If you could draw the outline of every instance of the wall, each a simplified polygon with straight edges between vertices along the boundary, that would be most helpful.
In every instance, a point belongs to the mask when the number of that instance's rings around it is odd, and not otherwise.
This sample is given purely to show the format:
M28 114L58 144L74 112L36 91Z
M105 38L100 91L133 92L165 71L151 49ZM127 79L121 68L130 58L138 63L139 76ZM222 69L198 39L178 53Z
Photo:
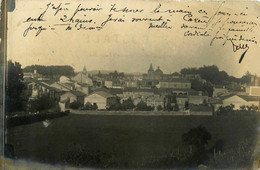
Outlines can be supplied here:
M86 104L88 102L92 104L96 103L98 107L98 109L106 109L107 103L107 102L106 98L105 98L101 96L96 94L92 94L92 95L85 97L84 104Z
M75 102L73 101L77 101L77 97L69 92L67 93L66 93L62 95L61 94L60 100L62 101L67 99L68 97L70 99L70 103Z

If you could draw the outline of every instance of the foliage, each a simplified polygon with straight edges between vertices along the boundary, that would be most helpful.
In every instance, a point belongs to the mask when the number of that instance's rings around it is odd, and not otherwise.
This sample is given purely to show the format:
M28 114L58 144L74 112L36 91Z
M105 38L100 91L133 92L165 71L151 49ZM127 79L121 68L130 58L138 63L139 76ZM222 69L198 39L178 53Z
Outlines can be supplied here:
M10 127L18 126L26 124L29 124L41 121L48 119L52 119L60 117L67 116L68 114L68 112L54 112L48 113L50 112L43 112L45 113L34 114L36 115L31 115L27 114L22 116L10 117L7 118L7 128L12 128Z
M108 110L115 111L123 110L122 109L122 104L120 102L116 102L118 103L115 103L108 107Z
M62 155L63 162L67 163L65 164L73 165L79 167L87 166L99 168L105 168L113 165L115 158L114 160L114 155L116 155L117 154L111 155L104 152L99 151L95 152L91 152L89 149L88 151L84 145L74 144L74 146L70 146L70 148L65 152Z
M72 101L74 102L70 103L70 108L74 109L78 109L83 106L80 102L76 101Z
M44 95L40 96L36 96L38 97L35 99L33 99L28 102L29 106L29 110L30 112L34 112L44 110L50 109L50 108L54 107L55 103L54 100L50 99L48 95Z
M232 76L230 76L224 71L220 71L218 67L215 65L207 66L203 65L205 66L197 68L194 67L190 68L191 67L185 68L183 68L180 72L185 75L186 74L198 74L200 75L202 79L204 79L209 82L214 84L221 85L230 84L230 82L234 82L247 83L249 82L250 78L249 78L251 74L248 72L241 78L236 78Z
M163 110L163 107L160 105L159 105L155 108L159 111Z
M173 109L172 105L170 104L172 103L166 103L166 107L165 110L170 111L174 110Z
M92 107L92 110L97 110L98 108L98 106L95 102Z
M85 110L92 110L92 104L89 102L87 102L84 107Z
M249 84L251 81L251 77L253 76L248 70L241 78L240 80L242 84L243 83Z
M179 111L179 107L177 103L175 103L173 110L175 111Z
M200 125L201 126L199 126L195 128L190 129L188 132L183 134L182 137L182 141L187 144L190 145L194 146L200 151L204 151L205 149L205 145L207 145L209 140L211 139L211 135L207 130L206 128Z
M70 76L74 76L74 69L70 66L67 65L63 66L51 66L35 65L30 65L32 66L28 66L23 69L24 72L34 72L34 70L37 70L37 74L38 73L45 76L50 76L61 75Z
M22 81L23 81L23 73L21 67L21 65L17 62L13 63L10 59L8 62L8 71L6 87L6 108L7 113L16 112L14 111L24 110L25 108L22 101L23 101L22 95L21 95L23 91L25 88L25 86Z
M198 80L195 79L191 81L191 88L197 91L201 91L205 92L206 91L210 97L213 95L213 88L212 84L208 83L209 82L203 83Z
M185 109L189 109L189 102L187 101L185 101Z
M249 141L247 140L242 140L238 145L231 149L229 149L225 151L222 149L218 149L220 150L215 149L213 153L210 157L209 165L212 167L219 169L225 169L229 168L236 169L238 168L239 169L243 167L250 167L252 164L254 158L252 156L254 147L250 145Z
M132 99L129 97L128 99L123 101L122 104L122 109L125 110L130 110L135 108L135 106Z
M205 147L208 143L208 142L211 138L211 134L208 132L206 128L200 125L200 126L190 129L186 134L185 132L182 136L182 140L184 144L188 144L191 148L191 152L192 154L191 159L198 164L200 164L207 160L207 152Z
M227 106L220 106L218 110L217 111L218 114L231 112L232 111L234 110L234 106L235 105L231 104Z
M140 101L136 106L136 110L141 111L150 111L154 110L154 108L150 106L147 106L147 103L143 101Z

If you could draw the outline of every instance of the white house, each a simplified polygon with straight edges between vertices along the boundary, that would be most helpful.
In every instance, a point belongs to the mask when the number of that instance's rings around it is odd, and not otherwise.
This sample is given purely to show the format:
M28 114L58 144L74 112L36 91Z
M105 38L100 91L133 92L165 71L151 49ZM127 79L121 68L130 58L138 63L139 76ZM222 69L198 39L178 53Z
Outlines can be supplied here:
M88 103L88 102L92 104L96 104L98 107L98 109L106 109L113 104L117 102L117 98L116 96L111 94L104 91L96 91L85 97L84 104Z
M246 87L246 93L250 96L260 96L260 86L250 86Z
M260 104L260 97L249 96L245 96L233 94L230 94L230 95L222 97L223 105L224 106L229 106L227 105L233 104L234 106L234 110L239 110L241 106L253 106L251 105L258 106L259 108Z

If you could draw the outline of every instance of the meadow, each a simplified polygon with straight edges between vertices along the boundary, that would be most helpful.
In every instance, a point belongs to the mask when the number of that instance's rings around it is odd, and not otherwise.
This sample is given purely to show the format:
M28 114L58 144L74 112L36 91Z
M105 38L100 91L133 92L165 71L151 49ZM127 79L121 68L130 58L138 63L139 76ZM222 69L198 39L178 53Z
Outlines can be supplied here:
M53 164L67 164L75 166L82 166L104 168L173 168L184 165L177 161L173 155L180 154L182 146L182 134L187 132L192 128L202 125L209 131L212 137L208 145L208 149L218 141L223 141L223 152L230 153L229 151L235 150L243 143L247 144L242 148L245 150L253 150L255 146L257 133L258 119L254 116L247 115L247 116L232 115L224 116L178 116L160 115L156 116L110 115L76 115L70 114L68 116L52 119L47 127L43 125L43 121L30 124L17 126L8 129L7 141L14 147L14 154L17 159L26 159ZM236 162L236 166L245 166L244 164L240 164ZM240 158L234 158L238 160L242 159L245 160L245 156ZM226 164L220 160L219 164ZM233 156L238 156L235 152Z

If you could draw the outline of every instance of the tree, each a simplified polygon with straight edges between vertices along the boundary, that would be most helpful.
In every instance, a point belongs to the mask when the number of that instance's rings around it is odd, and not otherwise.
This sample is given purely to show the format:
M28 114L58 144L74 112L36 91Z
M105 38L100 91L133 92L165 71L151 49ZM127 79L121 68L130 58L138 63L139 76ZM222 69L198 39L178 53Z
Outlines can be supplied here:
M97 104L95 103L94 102L92 109L93 110L97 110L98 108Z
M147 103L143 101L141 101L137 104L136 109L136 110L143 111L150 111L154 110L154 107L150 106L147 106Z
M186 134L185 132L182 136L182 139L183 143L188 145L191 146L192 152L192 156L191 160L195 161L198 164L200 164L207 160L207 152L205 147L208 143L208 142L211 138L211 134L208 132L206 128L200 125L200 126L190 129Z
M156 107L158 111L160 111L164 108L160 105L159 105Z
M187 101L185 101L185 110L189 109L189 102Z
M37 98L33 100L31 100L28 102L30 107L29 110L29 111L34 112L38 111L45 110L52 108L55 104L54 100L51 100L48 95L43 95L41 96L37 96Z
M203 105L206 106L208 105L208 103L206 99L203 100Z
M179 107L177 103L174 105L173 111L174 110L175 111L179 111Z
M129 97L128 99L123 101L122 104L122 108L123 110L127 110L135 108L135 106L132 99Z
M136 110L143 111L147 110L147 104L143 101L142 100L137 104L136 109Z
M93 107L91 103L89 102L88 101L85 105L85 109L88 110L92 110L92 106Z
M70 105L70 108L75 109L80 109L78 108L82 106L82 104L81 103L77 101L73 101Z
M23 73L21 68L21 64L20 64L17 62L13 63L10 59L8 62L8 70L6 88L6 108L7 113L23 110L25 109L23 103L23 99L21 95L24 89L25 89L25 85L23 83Z
M38 73L45 76L50 76L52 77L56 75L60 76L61 75L69 76L73 76L75 75L74 70L71 66L66 65L62 66L51 66L35 65L30 65L32 66L28 66L23 69L24 72L34 72L34 70L37 70Z
M122 110L122 106L120 102L116 102L118 103L115 103L109 106L108 109L109 110L117 111Z
M243 83L249 84L251 82L251 78L253 75L248 71L241 77L240 82Z

